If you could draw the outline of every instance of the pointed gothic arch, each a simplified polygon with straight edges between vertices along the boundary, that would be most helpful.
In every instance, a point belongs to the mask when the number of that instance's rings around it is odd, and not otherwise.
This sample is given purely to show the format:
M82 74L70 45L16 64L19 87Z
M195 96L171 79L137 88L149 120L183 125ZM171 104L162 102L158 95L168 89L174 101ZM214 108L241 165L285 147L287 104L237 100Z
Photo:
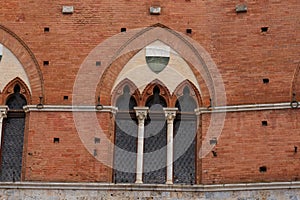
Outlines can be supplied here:
M179 84L174 91L172 97L172 107L176 107L176 103L179 98L184 95L184 88L187 87L189 88L191 96L190 94L190 96L195 100L197 107L201 107L202 105L202 101L201 96L199 92L195 86L192 82L188 80L185 80Z
M29 89L25 83L21 78L17 77L16 78L10 81L4 88L2 94L2 102L7 102L8 98L12 95L14 94L14 89L16 85L19 85L20 87L20 94L23 95L26 100L27 104L31 104L32 99L31 96L32 96Z
M141 106L142 106L146 105L147 101L154 95L155 88L158 88L159 90L159 95L165 100L166 104L166 105L170 105L170 99L171 95L168 89L160 80L156 79L155 79L145 87L144 91L142 92L141 99Z
M129 90L129 94L134 98L137 103L138 106L139 104L140 96L139 91L135 84L130 80L127 78L123 80L115 87L116 88L112 91L111 98L111 105L113 105L117 106L117 101L119 97L123 94L124 94L124 87L127 86L128 86Z
M31 97L30 100L31 103L37 103L39 102L39 98L40 96L44 96L44 87L43 76L38 62L34 54L33 53L24 41L16 34L8 28L0 24L0 43L2 44L13 53L20 62L24 69L28 77L32 91Z

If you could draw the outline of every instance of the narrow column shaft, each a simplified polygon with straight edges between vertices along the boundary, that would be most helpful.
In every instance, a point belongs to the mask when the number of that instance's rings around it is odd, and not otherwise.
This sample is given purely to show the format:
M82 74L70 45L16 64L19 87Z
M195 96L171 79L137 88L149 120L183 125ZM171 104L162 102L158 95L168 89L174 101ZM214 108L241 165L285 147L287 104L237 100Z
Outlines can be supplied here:
M147 107L135 107L136 114L138 121L138 136L137 153L137 157L136 176L136 182L134 183L143 183L142 179L143 171L143 160L144 142L144 121L147 115L148 109Z
M173 128L174 120L176 116L176 114L177 108L164 108L167 121L167 179L166 184L173 184L173 151L174 153L173 144L173 135L174 137Z

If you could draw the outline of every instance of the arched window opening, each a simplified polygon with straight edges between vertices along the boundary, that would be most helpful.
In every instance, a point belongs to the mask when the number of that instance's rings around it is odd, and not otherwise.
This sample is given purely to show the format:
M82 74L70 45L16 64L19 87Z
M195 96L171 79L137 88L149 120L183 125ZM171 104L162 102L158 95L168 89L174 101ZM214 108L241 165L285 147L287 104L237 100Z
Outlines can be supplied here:
M194 110L197 106L196 102L191 96L189 87L185 86L183 90L183 94L176 102L176 106L179 112L177 114L176 118L174 122L174 165L173 163L174 169L174 184L194 184L196 175L195 176L196 166L196 151L195 153L196 147L196 118Z
M167 107L166 101L160 94L160 90L158 86L153 87L153 94L147 100L145 106L149 107L149 115L146 120L145 123L144 149L144 183L159 184L164 184L166 181L166 158L167 154L166 150L167 140L166 135L167 127L163 107ZM161 154L152 153L160 150Z
M136 121L137 121L133 108L137 106L137 102L134 97L130 93L130 89L128 85L123 86L123 94L117 99L116 104L119 110L116 116L115 137L114 165L114 183L135 183L136 160L137 144L136 145L137 133L137 125Z
M21 93L20 95L21 87L18 83L14 87L14 93L10 95L7 99L6 104L9 108L8 112L7 117L4 121L4 130L1 141L1 170L0 181L20 181L21 177L22 161L23 146L24 138L25 114L23 108L27 103L26 99Z

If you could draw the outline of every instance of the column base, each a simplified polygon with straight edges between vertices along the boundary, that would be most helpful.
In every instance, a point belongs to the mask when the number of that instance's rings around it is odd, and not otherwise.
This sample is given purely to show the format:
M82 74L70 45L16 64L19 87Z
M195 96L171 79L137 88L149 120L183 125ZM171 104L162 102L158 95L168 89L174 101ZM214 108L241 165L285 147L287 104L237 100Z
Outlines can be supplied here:
M142 184L144 182L140 180L138 180L134 183L138 184Z
M170 180L165 183L167 184L173 184L173 181Z

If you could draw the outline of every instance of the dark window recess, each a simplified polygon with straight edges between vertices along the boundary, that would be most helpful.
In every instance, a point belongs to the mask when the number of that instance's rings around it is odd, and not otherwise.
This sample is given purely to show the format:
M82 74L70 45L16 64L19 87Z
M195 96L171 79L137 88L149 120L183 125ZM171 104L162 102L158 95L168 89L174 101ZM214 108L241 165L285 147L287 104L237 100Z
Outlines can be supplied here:
M265 166L261 166L259 169L260 172L262 173L267 172L267 167Z
M101 61L96 61L96 66L101 66Z
M189 34L191 34L192 33L192 29L186 29L186 33Z
M265 84L269 83L269 79L268 78L264 78L263 81L264 85Z
M53 143L59 143L60 139L58 138L54 138L53 141Z
M217 140L218 139L214 138L210 140L210 145L216 145L217 144Z
M50 32L50 28L48 27L44 27L44 32Z
M64 96L64 98L63 96L64 100L68 100L68 96Z
M261 27L261 32L267 32L268 31L268 27Z
M98 150L94 149L94 154L93 152L94 156L97 156L97 151Z
M126 32L126 28L121 28L121 32Z
M43 65L46 66L48 66L49 65L49 61L43 61Z
M95 144L100 143L100 138L96 138L98 137L94 138L94 140Z
M268 126L268 122L266 121L262 121L262 126Z

